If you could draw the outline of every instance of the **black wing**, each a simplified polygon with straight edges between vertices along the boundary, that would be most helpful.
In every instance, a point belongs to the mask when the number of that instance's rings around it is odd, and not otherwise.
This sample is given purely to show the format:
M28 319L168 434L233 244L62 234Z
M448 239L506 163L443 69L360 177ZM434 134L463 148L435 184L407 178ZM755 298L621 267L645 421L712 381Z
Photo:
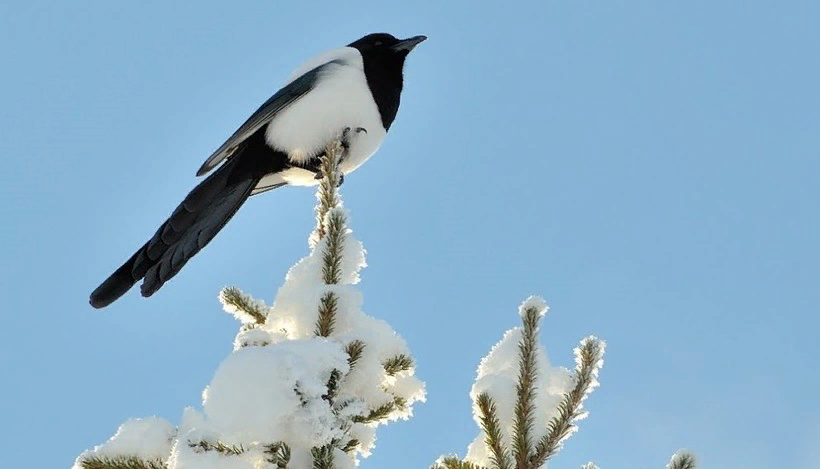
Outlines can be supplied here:
M239 144L249 137L273 119L276 114L313 89L320 79L320 75L332 65L343 65L343 60L334 60L323 64L309 71L292 81L276 93L258 108L235 133L212 154L203 164L197 172L197 176L201 176L209 172L233 152Z

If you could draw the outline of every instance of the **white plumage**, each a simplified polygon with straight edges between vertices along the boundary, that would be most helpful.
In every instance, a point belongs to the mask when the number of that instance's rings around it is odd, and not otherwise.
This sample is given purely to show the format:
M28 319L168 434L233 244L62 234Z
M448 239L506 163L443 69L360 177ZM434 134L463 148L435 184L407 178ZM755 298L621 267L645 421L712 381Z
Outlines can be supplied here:
M285 152L293 163L304 163L322 151L330 141L348 127L352 129L365 128L366 132L351 132L349 153L342 162L341 169L346 174L356 169L377 151L386 135L377 106L367 84L361 54L355 48L345 47L327 52L308 61L297 69L291 76L291 80L320 65L333 61L338 61L327 67L312 90L274 117L267 128L266 141L274 149ZM313 172L297 168L293 168L283 172L276 181L269 177L260 181L259 188L281 180L290 184L304 186L318 183Z

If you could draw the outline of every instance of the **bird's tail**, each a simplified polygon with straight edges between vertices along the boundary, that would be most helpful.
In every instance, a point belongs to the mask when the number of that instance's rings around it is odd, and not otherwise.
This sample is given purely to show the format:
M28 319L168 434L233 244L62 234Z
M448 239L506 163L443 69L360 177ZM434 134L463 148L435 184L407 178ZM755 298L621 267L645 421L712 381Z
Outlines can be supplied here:
M114 302L140 280L144 278L141 288L142 296L148 297L161 288L163 284L176 275L185 264L214 238L247 199L262 177L259 173L248 168L246 155L235 154L191 191L165 222L159 228L150 240L90 294L90 304L95 308L102 308Z

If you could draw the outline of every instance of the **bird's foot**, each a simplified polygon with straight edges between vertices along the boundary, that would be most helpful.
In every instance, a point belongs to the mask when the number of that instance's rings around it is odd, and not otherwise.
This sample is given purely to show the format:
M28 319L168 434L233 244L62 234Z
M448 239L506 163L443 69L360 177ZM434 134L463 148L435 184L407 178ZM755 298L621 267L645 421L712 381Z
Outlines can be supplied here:
M351 132L354 132L354 135L357 135L361 133L367 133L366 129L362 127L356 127L354 130L350 127L346 127L343 131L341 137L341 144L345 151L349 151L350 144Z
M343 183L345 178L344 174L339 173L339 180L336 186L337 188L342 186ZM316 174L315 177L316 180L320 180L324 177L320 169Z
M340 164L345 158L350 148L351 140L352 137L361 133L367 133L366 129L362 127L346 127L343 131L339 139L343 150L343 152L339 159ZM321 180L323 176L320 166L321 159L317 158L314 164L310 167L305 168L315 172L315 180ZM340 173L338 182L336 187L340 187L344 181L344 175Z

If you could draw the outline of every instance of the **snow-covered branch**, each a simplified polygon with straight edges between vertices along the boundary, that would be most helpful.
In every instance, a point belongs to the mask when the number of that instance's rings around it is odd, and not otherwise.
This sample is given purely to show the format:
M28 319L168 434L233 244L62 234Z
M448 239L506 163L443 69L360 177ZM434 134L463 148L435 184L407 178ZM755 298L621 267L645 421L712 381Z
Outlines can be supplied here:
M291 267L271 306L233 286L219 293L219 301L241 324L230 354L222 361L202 395L202 408L187 407L177 426L159 417L127 420L107 442L79 455L73 469L351 469L374 450L377 426L411 417L414 403L425 400L425 386L414 374L415 362L405 341L386 322L363 313L361 295L356 287L361 269L366 266L364 247L353 236L338 188L343 179L337 165L344 153L343 136L326 147L321 166L322 178L317 191L316 226L308 239L309 254ZM510 329L481 362L471 393L474 419L481 430L463 458L444 456L433 464L434 469L540 469L577 430L578 421L587 416L582 404L597 386L605 348L604 342L593 336L583 339L575 350L575 370L552 366L538 338L539 324L549 308L543 300L534 296L520 304L521 327ZM686 451L674 454L667 469L695 469L695 458ZM592 462L582 468L598 469Z
M538 340L539 323L548 310L546 303L538 297L530 297L519 306L522 326L507 331L503 337L482 360L471 392L474 418L480 429L479 435L468 448L467 456L463 459L452 456L442 457L432 465L432 469L540 469L560 450L568 438L577 431L577 422L587 416L582 404L592 391L599 386L598 377L603 364L605 342L593 336L583 339L575 350L575 370L551 366L545 350ZM694 458L688 453L679 453L673 457L667 469L695 469ZM583 465L581 469L598 469L592 462Z
M696 459L694 455L690 452L686 450L682 450L675 453L672 457L667 465L667 469L696 469Z
M338 188L342 178L337 165L345 150L340 138L327 147L321 167L323 177L317 192L317 226L309 238L310 254L291 267L271 307L234 287L225 288L218 297L225 310L242 323L231 354L219 365L203 394L201 409L186 407L178 427L160 418L136 419L126 422L108 442L78 456L74 469L208 469L273 467L337 469L354 467L360 458L369 456L375 445L377 426L411 417L414 403L425 400L424 384L414 375L414 361L406 343L386 322L363 313L361 296L356 287L361 269L366 266L364 247L352 234Z
M544 445L547 441L554 450L567 435L558 441L552 429L558 422L562 422L562 402L566 401L583 377L584 398L597 382L589 378L596 377L602 364L604 342L593 338L588 341L595 345L596 356L579 364L574 375L564 368L553 367L538 339L539 323L548 310L546 303L538 297L530 297L518 307L523 326L508 330L502 339L481 362L471 394L474 404L474 418L482 431L470 446L465 460L478 466L502 469L536 469L546 461ZM580 416L580 400L568 408L572 421Z

